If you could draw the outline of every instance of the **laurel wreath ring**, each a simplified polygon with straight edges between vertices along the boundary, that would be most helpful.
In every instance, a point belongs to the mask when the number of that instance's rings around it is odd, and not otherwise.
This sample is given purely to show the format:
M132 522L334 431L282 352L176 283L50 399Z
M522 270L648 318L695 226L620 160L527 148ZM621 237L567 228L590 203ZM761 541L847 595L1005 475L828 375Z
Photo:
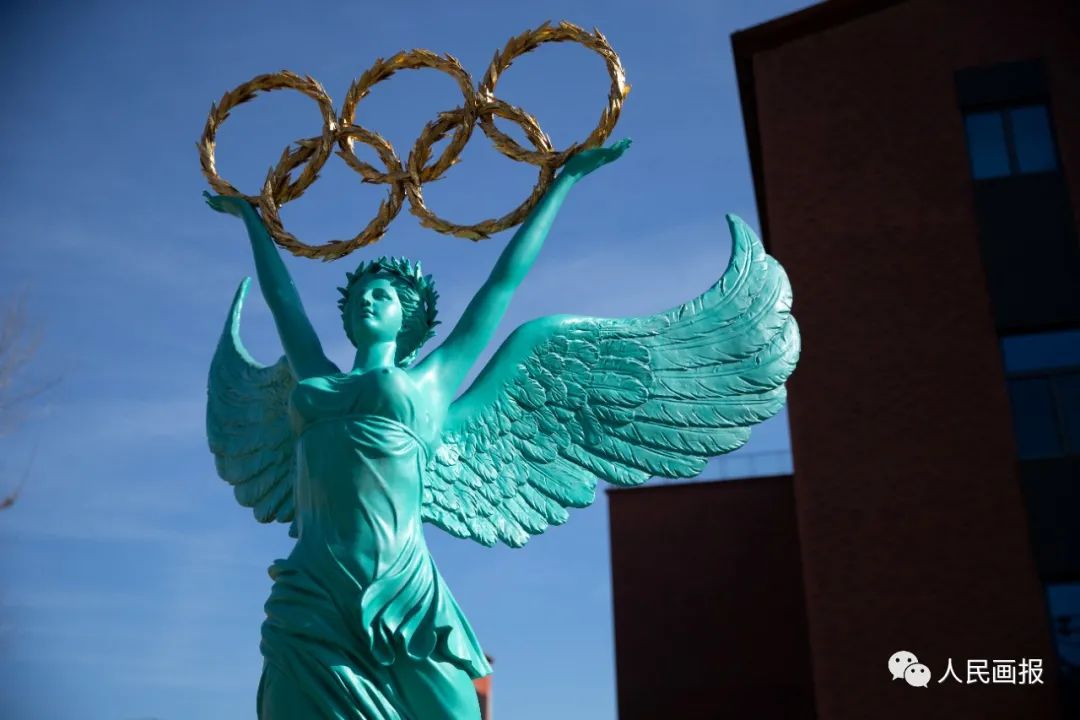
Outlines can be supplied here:
M260 75L226 93L212 107L198 146L202 170L212 188L221 195L241 197L259 208L265 225L277 244L299 256L333 260L380 239L407 199L411 211L424 226L446 234L478 241L522 222L546 191L559 167L580 150L601 145L613 131L629 88L620 60L600 30L589 32L566 21L554 26L547 23L510 39L495 55L476 91L470 76L455 58L420 49L399 52L387 60L379 59L353 82L345 97L341 116L335 115L331 99L316 80L287 71ZM602 55L611 79L611 87L598 124L584 141L558 151L531 114L494 97L495 84L516 58L548 42L575 42ZM216 132L234 107L254 99L260 92L293 89L316 101L323 123L321 134L295 142L284 150L277 164L269 171L259 196L245 195L218 174L215 160ZM503 156L538 166L538 180L529 196L517 207L501 217L472 224L455 224L436 215L425 204L421 185L439 178L457 162L477 123ZM306 244L284 229L279 213L281 206L300 197L316 178L336 145L338 155L368 183L389 185L387 194L374 217L362 231L349 240L332 240L321 245ZM404 164L386 138L355 123L356 108L374 86L400 70L430 68L449 74L463 93L463 105L440 113L422 131ZM497 117L519 124L534 150L528 150L494 126ZM356 141L371 146L385 166L385 172L359 159L354 151ZM452 132L449 143L432 162L432 146Z

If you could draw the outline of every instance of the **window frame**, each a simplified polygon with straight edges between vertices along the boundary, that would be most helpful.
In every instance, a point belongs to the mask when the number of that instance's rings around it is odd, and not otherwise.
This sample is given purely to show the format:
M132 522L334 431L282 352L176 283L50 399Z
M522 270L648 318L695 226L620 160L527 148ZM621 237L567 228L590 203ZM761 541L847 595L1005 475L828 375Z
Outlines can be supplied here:
M1044 335L1048 333L1013 333L999 337L999 348L1010 404L1010 419L1013 424L1013 433L1017 446L1017 459L1023 461L1062 458L1080 458L1080 444L1075 445L1071 441L1071 428L1067 426L1066 400L1055 380L1062 377L1080 377L1080 363L1073 363L1017 370L1009 370L1004 346L1009 339L1035 335ZM1013 381L1042 380L1047 381L1053 412L1053 418L1058 444L1061 449L1058 455L1024 457L1020 447L1020 434L1016 426L1016 419L1012 405L1012 393L1011 388ZM1056 331L1071 333L1074 329Z
M1014 102L998 102L988 105L964 107L961 112L964 129L965 146L967 150L969 169L972 179L976 182L985 182L1017 177L1061 172L1061 164L1052 109L1048 99L1028 99ZM1012 111L1027 108L1042 108L1046 114L1048 138L1053 164L1051 168L1041 170L1025 171L1021 169L1019 154L1017 150L1012 118ZM995 114L1000 118L1009 172L1005 174L979 177L975 171L975 161L968 131L967 119L971 116Z

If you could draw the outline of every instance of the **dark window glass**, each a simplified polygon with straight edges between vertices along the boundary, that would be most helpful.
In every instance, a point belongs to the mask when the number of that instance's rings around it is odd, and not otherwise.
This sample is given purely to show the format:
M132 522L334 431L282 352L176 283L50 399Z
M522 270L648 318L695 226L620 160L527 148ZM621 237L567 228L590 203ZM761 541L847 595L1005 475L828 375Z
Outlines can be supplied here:
M1080 329L1005 337L1000 341L1007 379L1019 456L1023 459L1080 456Z
M1004 337L1001 342L1006 373L1012 373L1068 367L1080 367L1080 330L1066 331Z
M973 177L978 180L1021 174L1053 171L1057 169L1056 151L1047 107L1043 105L1024 105L989 111L972 112L965 115L965 130Z
M1018 165L1018 172L1026 173L1050 171L1056 168L1055 150L1046 106L1038 105L1011 109L1009 113L1009 122Z
M1026 459L1057 457L1063 454L1056 413L1050 382L1044 378L1010 380L1008 385L1019 458Z
M966 134L974 179L984 179L1010 175L1010 163L1002 113L998 112L971 113L965 117Z
M1055 645L1061 659L1072 666L1080 666L1080 583L1049 584L1046 588L1050 614L1054 625Z

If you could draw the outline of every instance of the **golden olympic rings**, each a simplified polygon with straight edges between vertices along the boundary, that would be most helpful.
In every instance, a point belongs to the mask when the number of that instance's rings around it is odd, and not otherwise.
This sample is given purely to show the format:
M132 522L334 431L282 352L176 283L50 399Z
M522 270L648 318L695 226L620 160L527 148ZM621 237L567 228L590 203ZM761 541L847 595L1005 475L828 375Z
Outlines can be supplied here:
M228 117L231 108L255 98L256 93L288 88L297 90L317 101L323 117L323 128L320 136L296 142L299 147L296 151L286 150L282 157L282 163L291 155L303 155L305 160L312 160L297 181L287 186L278 201L283 203L300 196L303 192L316 178L318 172L329 156L336 133L337 123L332 101L320 84L310 77L303 78L286 70L278 73L260 75L225 94L217 104L212 106L205 128L198 144L202 169L210 184L219 194L242 197L257 205L260 197L244 195L217 174L214 153L217 127Z
M381 238L407 198L411 211L424 226L445 234L478 240L520 223L540 199L560 166L580 150L601 145L613 130L629 87L619 58L599 30L591 32L564 21L555 27L546 23L509 40L485 72L478 90L474 90L472 79L456 59L420 49L400 52L387 60L380 59L350 85L339 117L335 116L332 102L318 81L286 71L258 76L226 93L212 109L198 145L203 173L218 194L243 197L259 208L268 230L280 246L299 256L333 260ZM516 58L544 43L568 41L581 44L603 56L611 79L611 89L599 123L584 141L557 152L533 116L496 98L493 91L499 77ZM257 93L279 89L295 89L316 101L323 121L322 132L285 149L258 196L245 195L217 174L214 154L217 130L232 108L254 98ZM502 154L512 159L538 165L539 179L526 201L506 215L470 225L458 224L439 218L423 203L422 184L440 178L458 159L476 124ZM303 243L283 228L279 212L282 205L301 196L316 178L336 143L339 156L367 182L390 186L373 220L353 239L313 245ZM369 94L372 87L402 69L434 68L452 76L463 95L463 105L440 114L425 126L404 164L386 139L354 123L358 103ZM517 123L535 149L527 150L494 126L495 116ZM385 172L359 159L353 151L357 141L373 147L385 167ZM432 161L432 146L452 132L452 136L440 156Z

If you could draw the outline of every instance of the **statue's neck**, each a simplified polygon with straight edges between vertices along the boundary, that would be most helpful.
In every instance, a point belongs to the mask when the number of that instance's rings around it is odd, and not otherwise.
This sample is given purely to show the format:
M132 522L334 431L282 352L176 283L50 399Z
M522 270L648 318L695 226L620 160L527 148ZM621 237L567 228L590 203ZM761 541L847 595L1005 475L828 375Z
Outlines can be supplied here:
M365 372L380 368L395 367L396 343L392 341L386 341L358 347L352 368L354 372Z

